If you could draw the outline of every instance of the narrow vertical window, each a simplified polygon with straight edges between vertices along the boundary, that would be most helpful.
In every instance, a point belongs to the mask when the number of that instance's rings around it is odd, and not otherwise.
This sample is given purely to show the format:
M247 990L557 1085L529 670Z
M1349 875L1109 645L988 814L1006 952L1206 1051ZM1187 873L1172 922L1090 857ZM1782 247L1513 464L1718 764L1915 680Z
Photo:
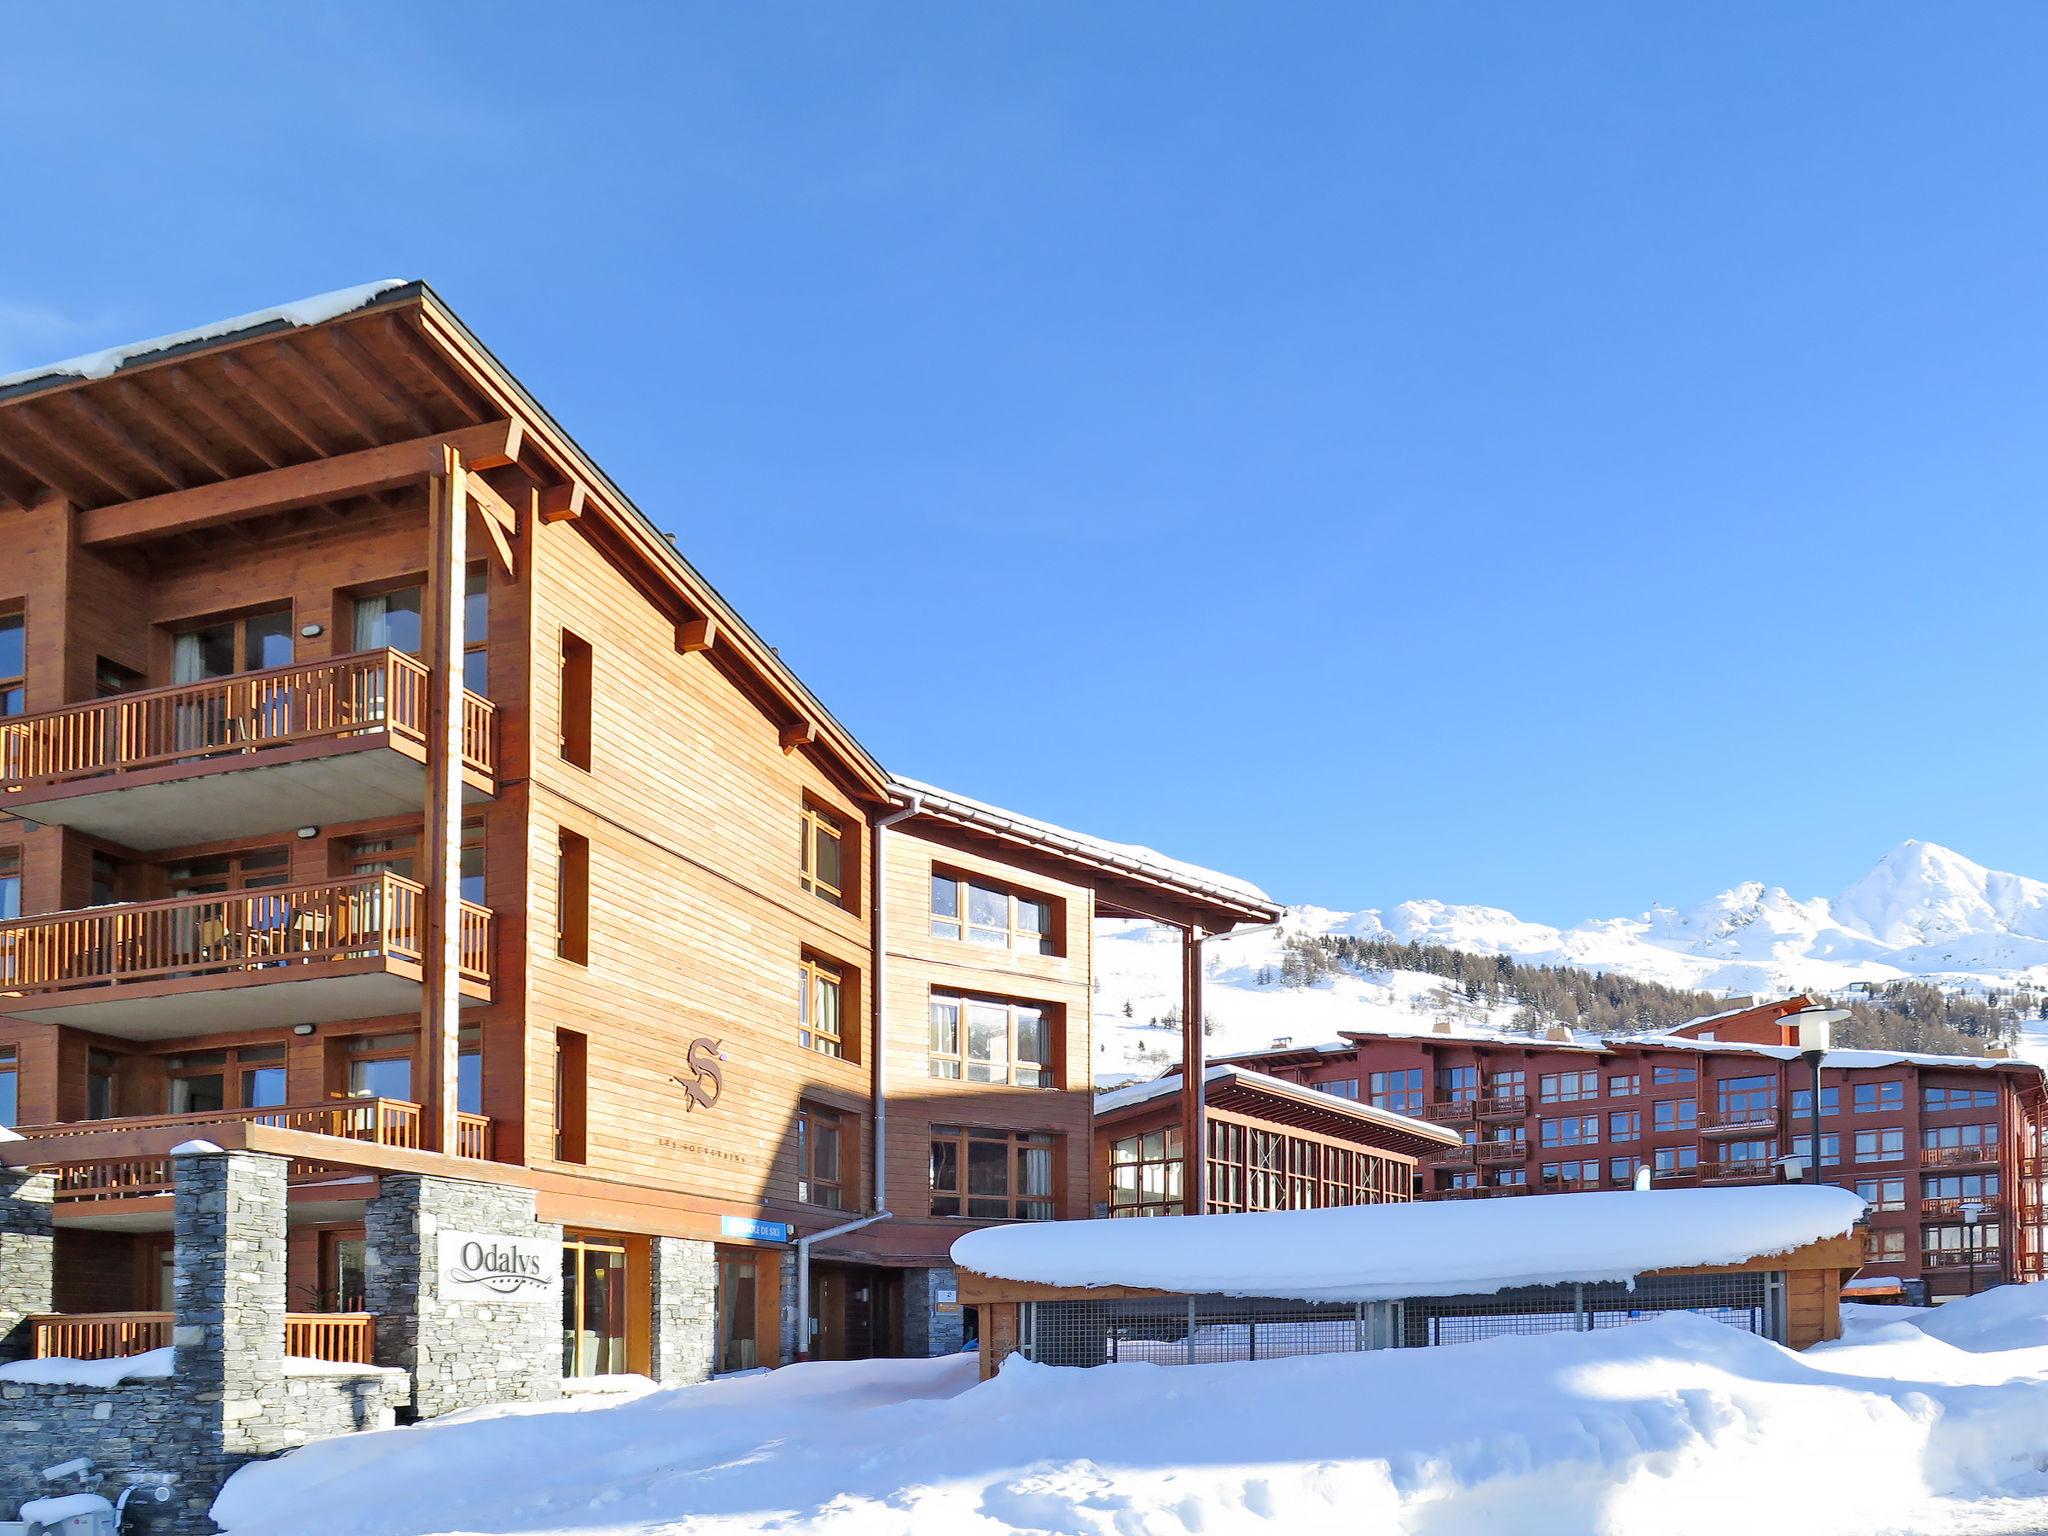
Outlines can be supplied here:
M586 1036L578 1032L558 1028L555 1033L554 1109L554 1157L562 1162L583 1163L587 1161L587 1117L588 1041Z
M18 715L26 711L25 678L25 619L22 613L0 615L0 716Z
M0 1047L0 1126L13 1127L18 1121L19 1102L17 1089L18 1079L18 1061L16 1047Z
M806 955L798 965L799 1011L799 1042L802 1047L833 1057L850 1059L842 1027L844 973L837 967Z
M842 1169L842 1118L837 1111L814 1104L800 1104L797 1120L798 1199L802 1202L838 1209L846 1208L846 1182Z
M578 964L587 964L589 955L590 847L588 839L566 830L560 830L558 850L556 919L558 956Z
M587 771L592 766L593 652L589 643L565 629L562 634L560 670L560 753L564 760Z
M845 906L844 828L837 819L806 801L800 808L800 888L834 904Z

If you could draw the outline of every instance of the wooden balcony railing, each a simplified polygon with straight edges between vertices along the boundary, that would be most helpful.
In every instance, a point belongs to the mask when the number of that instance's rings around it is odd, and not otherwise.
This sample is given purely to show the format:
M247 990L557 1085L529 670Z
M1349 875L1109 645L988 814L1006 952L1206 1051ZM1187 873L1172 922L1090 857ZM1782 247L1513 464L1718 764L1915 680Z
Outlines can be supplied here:
M1475 1146L1468 1144L1460 1146L1445 1148L1431 1155L1430 1160L1437 1165L1451 1167L1470 1167L1475 1162Z
M1697 1171L1700 1183L1711 1185L1746 1184L1770 1182L1776 1177L1776 1160L1731 1160L1733 1161L1701 1163Z
M1472 1193L1478 1198L1498 1198L1528 1195L1532 1193L1531 1187L1525 1184L1491 1185L1478 1187Z
M166 764L191 763L310 742L386 731L425 749L429 669L409 655L387 649L185 684L139 691L0 721L0 792L57 784ZM489 777L495 772L495 709L489 700L465 694L461 736L465 766Z
M1528 1114L1528 1100L1526 1095L1498 1094L1484 1097L1477 1101L1477 1111L1480 1117L1488 1119L1521 1118Z
M260 1124L388 1147L417 1149L422 1145L420 1105L388 1098L347 1098L312 1105L226 1110L174 1116L134 1117L17 1128L20 1136L55 1144L52 1150L61 1154L63 1140L103 1131L170 1129L202 1137L207 1128L233 1122ZM55 1196L60 1201L102 1200L167 1195L174 1189L170 1158L161 1156L114 1160L86 1160L58 1163ZM492 1145L492 1122L485 1116L458 1113L456 1155L488 1160ZM346 1165L346 1155L338 1152L334 1163L294 1162L290 1171L295 1179L317 1178Z
M1923 1271L1945 1271L1966 1269L1972 1266L1972 1255L1969 1249L1922 1250L1921 1267ZM2001 1263L2001 1249L1987 1246L1976 1251L1973 1264L1980 1272L1997 1270Z
M1653 1185L1670 1187L1699 1184L1701 1171L1697 1168L1654 1168L1652 1174Z
M1425 1118L1432 1123L1443 1124L1467 1124L1474 1119L1476 1107L1471 1099L1430 1103L1425 1109Z
M1779 1114L1774 1106L1737 1108L1728 1110L1701 1110L1698 1115L1697 1127L1704 1134L1735 1134L1743 1132L1765 1132L1776 1128Z
M0 923L0 993L55 993L122 982L175 979L276 969L288 972L295 967L377 956L419 963L424 949L425 888L412 880L386 873L293 887L266 888L47 914ZM460 923L460 961L462 978L487 985L491 978L491 912L465 901Z
M1924 1197L1920 1203L1920 1214L1925 1218L1963 1219L1965 1205L1975 1204L1986 1219L1999 1220L2002 1208L1997 1196L1989 1197L1973 1197Z
M1922 1167L1994 1166L1999 1162L2000 1150L1995 1142L1980 1145L1931 1148L1924 1148L1920 1154Z
M1483 1166L1496 1166L1517 1164L1527 1161L1530 1154L1529 1144L1525 1141L1481 1142L1477 1148L1477 1162Z
M118 1312L112 1313L38 1315L31 1318L34 1357L93 1360L129 1357L172 1345L175 1314L168 1312ZM305 1314L294 1313L285 1315L285 1355L345 1364L372 1364L374 1359L374 1316L365 1313Z

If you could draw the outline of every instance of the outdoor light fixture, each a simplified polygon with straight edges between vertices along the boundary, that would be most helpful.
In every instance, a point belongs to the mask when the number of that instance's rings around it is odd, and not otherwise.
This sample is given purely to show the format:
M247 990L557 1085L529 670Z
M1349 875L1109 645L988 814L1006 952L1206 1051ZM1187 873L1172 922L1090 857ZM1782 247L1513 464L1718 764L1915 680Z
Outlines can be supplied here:
M302 626L299 631L301 637L310 639L320 637L324 632L324 626L318 623L309 623Z
M293 1026L293 1034L299 1036L309 1036L315 1033L316 1026L309 1023L304 1023Z
M296 830L296 836L301 840L311 840L319 836L321 828L314 826L302 826Z
M1965 1225L1967 1268L1968 1275L1966 1295L1974 1296L1976 1264L1979 1244L1979 1224L1985 1208L1983 1202L1975 1199L1965 1199L1959 1208Z
M1810 1144L1811 1180L1816 1186L1822 1182L1821 1099L1821 1065L1829 1047L1832 1025L1850 1018L1850 1010L1838 1008L1807 1008L1790 1015L1800 1053L1809 1066L1811 1075L1810 1090Z

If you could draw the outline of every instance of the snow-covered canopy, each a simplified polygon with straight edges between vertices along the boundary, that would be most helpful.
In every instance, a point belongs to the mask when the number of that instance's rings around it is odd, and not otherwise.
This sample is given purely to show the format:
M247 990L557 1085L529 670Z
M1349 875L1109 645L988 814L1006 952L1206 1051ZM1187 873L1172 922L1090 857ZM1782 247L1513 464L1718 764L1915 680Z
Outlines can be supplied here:
M1228 1064L1209 1066L1203 1080L1210 1085L1227 1081L1299 1101L1333 1113L1447 1146L1460 1145L1463 1137L1454 1131L1402 1114L1332 1095L1314 1088ZM1098 1116L1180 1093L1183 1076L1177 1071L1146 1082L1136 1083L1096 1094L1094 1108Z
M1280 909L1258 886L1218 871L1171 858L1149 847L1112 841L1059 826L912 779L895 776L892 784L906 798L915 797L935 813L956 816L1114 868L1123 868L1136 875L1199 894L1223 897L1235 902L1267 908L1277 917Z
M331 292L218 321L197 328L121 345L0 376L0 389L45 378L66 377L97 379L109 376L133 359L282 322L295 327L315 325L355 310L391 289L405 286L406 279L388 279Z
M1529 1199L1386 1204L1302 1211L1018 1224L966 1233L951 1247L954 1264L995 1278L1066 1287L1122 1286L1184 1294L1212 1294L1311 1301L1358 1301L1484 1293L1522 1285L1623 1280L1657 1269L1742 1263L1848 1233L1864 1213L1865 1202L1850 1191L1832 1187L1782 1185L1746 1188L1564 1194Z

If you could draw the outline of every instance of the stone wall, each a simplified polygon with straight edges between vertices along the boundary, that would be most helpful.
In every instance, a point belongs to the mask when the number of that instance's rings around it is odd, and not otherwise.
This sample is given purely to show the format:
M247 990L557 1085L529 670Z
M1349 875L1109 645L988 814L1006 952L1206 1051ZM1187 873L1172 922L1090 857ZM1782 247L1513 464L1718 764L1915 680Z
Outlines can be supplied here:
M779 1264L780 1316L779 1357L777 1361L763 1363L788 1364L797 1358L798 1338L797 1258L793 1247L782 1251Z
M287 1166L285 1159L258 1153L213 1151L175 1157L174 1256L176 1374L197 1403L216 1405L225 1453L263 1454L281 1448L266 1413L265 1387L282 1380L284 1368Z
M54 1241L53 1208L55 1175L0 1168L0 1362L28 1358L33 1352L32 1332L23 1321L30 1315L53 1311Z
M930 1268L905 1270L903 1274L903 1328L904 1352L907 1357L929 1357L959 1352L964 1342L963 1317L958 1305L956 1272L949 1266L935 1266ZM938 1292L951 1290L955 1298L950 1312L941 1312Z
M536 1221L533 1191L434 1176L385 1174L366 1212L366 1310L377 1315L376 1362L410 1372L413 1387L412 1412L424 1418L497 1401L550 1399L559 1396L561 1373L561 1227ZM543 1276L503 1297L462 1299L442 1296L443 1233L524 1239L544 1246Z
M665 1384L688 1384L708 1380L715 1366L717 1268L713 1243L677 1238L658 1237L650 1239L650 1271L652 1298L651 1376Z

